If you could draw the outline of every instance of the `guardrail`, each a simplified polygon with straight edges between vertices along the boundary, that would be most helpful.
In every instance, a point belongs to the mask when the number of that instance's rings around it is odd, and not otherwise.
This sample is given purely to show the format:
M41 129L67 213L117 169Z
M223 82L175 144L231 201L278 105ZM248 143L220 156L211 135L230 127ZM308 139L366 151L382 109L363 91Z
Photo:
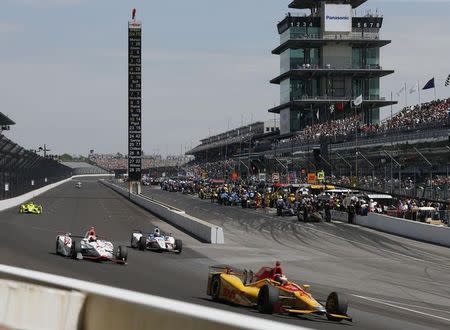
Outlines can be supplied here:
M193 236L198 238L208 243L217 244L224 244L224 235L222 227L217 226L189 215L184 211L145 196L131 193L125 188L104 180L100 180L104 185L114 190L125 197L154 214L172 224L181 228Z
M0 325L16 329L76 330L80 329L91 330L143 330L147 329L170 330L174 329L193 330L201 329L206 330L309 330L304 328L259 318L179 301L74 279L0 264Z
M43 187L29 192L25 194L12 198L4 200L0 200L0 211L2 211L19 205L45 192L50 190L75 178L88 177L102 177L115 176L112 174L91 174L89 175L76 175L71 177Z

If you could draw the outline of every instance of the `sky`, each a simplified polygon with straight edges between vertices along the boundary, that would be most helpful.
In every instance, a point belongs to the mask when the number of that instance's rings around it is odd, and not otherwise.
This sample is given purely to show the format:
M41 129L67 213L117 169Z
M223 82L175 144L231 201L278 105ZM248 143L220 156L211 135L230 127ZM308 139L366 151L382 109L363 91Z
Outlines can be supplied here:
M46 144L52 153L86 155L91 148L100 153L127 152L127 24L132 8L137 8L137 18L143 22L143 149L146 154L178 154L197 145L201 139L253 121L274 119L266 110L279 104L279 86L270 84L269 80L279 75L279 57L270 53L279 43L276 25L288 11L289 0L171 0L0 0L0 110L17 123L4 135L27 148L34 149ZM450 0L370 0L357 11L361 15L368 9L377 10L384 15L382 39L392 39L392 44L382 48L381 60L383 68L393 68L396 73L381 80L381 95L390 98L391 90L395 95L406 82L408 91L419 80L421 87L432 77L436 77L438 97L450 97L450 87L444 88L444 80L450 72L450 25L448 19ZM433 99L433 91L422 91L421 101ZM418 103L418 93L408 95L408 103ZM403 94L394 112L406 105ZM391 114L389 107L382 110L382 118Z

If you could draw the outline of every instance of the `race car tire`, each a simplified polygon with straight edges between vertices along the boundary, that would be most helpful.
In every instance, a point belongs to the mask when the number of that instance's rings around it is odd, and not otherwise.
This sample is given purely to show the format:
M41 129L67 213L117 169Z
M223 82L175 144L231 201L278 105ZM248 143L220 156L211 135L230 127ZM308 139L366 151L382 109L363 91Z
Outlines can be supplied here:
M142 236L141 236L138 242L138 246L139 250L144 251L146 248L147 243L146 241L146 237Z
M119 246L118 248L117 255L117 259L121 260L125 262L127 261L128 251L126 246Z
M81 253L81 242L77 241L72 241L71 252L71 257L76 260L78 252L79 253Z
M220 297L221 281L220 275L217 275L212 278L211 287L211 296L213 301L220 301Z
M330 293L327 299L326 304L327 318L331 321L341 322L343 320L340 318L336 318L328 314L333 314L346 315L347 313L348 305L348 301L346 296L342 294L338 294L337 292L333 292L331 293Z
M182 251L182 240L180 239L175 239L175 248L176 252L174 253L180 254Z
M268 285L264 285L260 290L258 296L257 303L257 307L259 312L265 314L272 314L274 313L276 304L279 302L279 290L272 286Z

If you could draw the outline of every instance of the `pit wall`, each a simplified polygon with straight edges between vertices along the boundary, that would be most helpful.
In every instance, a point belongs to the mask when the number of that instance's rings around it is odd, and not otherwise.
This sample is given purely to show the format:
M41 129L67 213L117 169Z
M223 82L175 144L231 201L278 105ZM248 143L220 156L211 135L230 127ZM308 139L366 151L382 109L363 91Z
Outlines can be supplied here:
M222 227L217 226L189 215L184 211L145 196L131 193L125 188L106 180L100 180L104 185L112 189L123 196L129 199L133 202L175 226L180 228L195 237L205 242L215 244L224 244L224 233Z
M450 227L432 225L416 221L408 220L380 214L374 213L369 213L368 216L355 216L355 224L365 227L370 228L392 234L405 237L416 240L444 246L450 247ZM346 222L348 221L348 214L345 212L335 211L331 211L332 219L335 220Z

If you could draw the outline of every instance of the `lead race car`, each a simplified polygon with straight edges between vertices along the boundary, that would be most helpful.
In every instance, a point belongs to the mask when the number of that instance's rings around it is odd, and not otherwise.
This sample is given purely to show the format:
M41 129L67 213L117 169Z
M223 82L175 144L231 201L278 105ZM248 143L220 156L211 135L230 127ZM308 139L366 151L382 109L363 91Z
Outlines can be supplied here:
M40 214L44 211L43 210L42 205L34 203L35 202L27 202L29 203L22 204L19 209L19 213Z
M136 248L143 251L146 250L152 250L160 252L168 251L169 252L173 252L178 254L182 252L182 239L175 239L171 234L167 234L161 233L160 229L157 226L152 233L145 233L140 230L133 231L131 237L131 247Z
M94 227L91 227L84 236L76 236L68 233L57 235L56 240L56 254L75 259L84 259L96 261L108 261L120 264L126 264L127 260L127 248L124 246L119 246L115 250L112 243L106 240L98 239Z
M211 296L214 301L223 301L247 307L256 307L260 313L269 314L273 313L295 315L315 315L326 316L329 320L339 322L344 320L352 321L352 318L347 314L348 304L346 296L334 292L330 293L325 303L321 303L317 300L307 291L311 287L308 285L301 285L288 281L282 270L279 261L274 267L262 267L255 275L252 271L234 272L230 266L216 266L210 267L207 288L207 295Z

